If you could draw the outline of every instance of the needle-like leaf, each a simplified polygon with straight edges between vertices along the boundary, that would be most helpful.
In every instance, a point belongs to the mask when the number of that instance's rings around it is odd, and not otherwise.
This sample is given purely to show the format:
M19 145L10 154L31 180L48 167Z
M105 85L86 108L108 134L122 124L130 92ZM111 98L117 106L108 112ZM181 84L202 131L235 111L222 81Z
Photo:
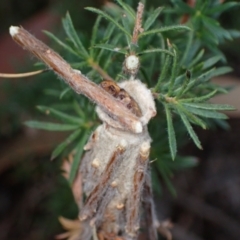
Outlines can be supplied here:
M52 131L67 131L74 130L80 127L78 126L80 125L65 124L51 123L47 122L33 121L26 121L25 124L26 125L33 128L45 130Z
M77 144L75 149L76 153L75 153L69 176L69 181L72 186L73 181L74 181L76 174L79 168L79 164L81 160L81 158L83 151L84 144L86 143L88 136L89 138L89 133L86 131L84 131L82 136L80 142Z
M190 136L196 145L199 149L202 149L202 147L198 137L192 127L189 121L188 120L187 116L182 111L178 109L178 112Z
M77 130L75 131L61 143L54 149L51 155L51 160L52 160L61 154L66 147L70 144L80 135L81 131L82 130Z
M176 138L174 128L171 114L168 104L164 104L165 109L166 113L167 123L168 136L169 140L169 145L172 158L174 160L176 156L177 150Z

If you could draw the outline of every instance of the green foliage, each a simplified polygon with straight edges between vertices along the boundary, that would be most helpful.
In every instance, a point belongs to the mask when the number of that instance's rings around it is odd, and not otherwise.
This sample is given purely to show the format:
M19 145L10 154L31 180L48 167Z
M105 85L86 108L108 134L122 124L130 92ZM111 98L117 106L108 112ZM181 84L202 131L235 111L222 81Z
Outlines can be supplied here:
M75 131L61 143L53 150L51 158L52 159L56 158L59 154L61 154L66 147L70 144L80 135L81 131L82 130L77 130Z
M186 132L198 148L202 149L201 143L195 131L195 125L205 129L215 123L219 124L224 123L218 120L227 119L226 115L220 111L234 110L233 106L212 104L207 101L217 94L227 93L227 89L214 85L210 80L214 77L230 72L231 68L222 65L224 57L218 47L219 43L225 40L231 40L233 36L233 31L222 28L216 19L223 12L240 4L233 2L222 4L218 1L196 1L196 7L191 7L181 0L172 0L172 6L164 9L160 7L154 10L145 10L143 25L144 31L138 34L138 44L132 44L131 40L136 14L132 8L121 0L117 0L119 5L105 11L91 7L85 8L98 15L88 47L84 45L74 27L69 12L63 20L63 26L67 36L67 43L46 31L48 36L68 52L76 57L76 61L71 63L72 67L80 66L82 72L94 81L99 82L106 73L116 80L128 78L122 70L122 63L125 55L133 53L141 57L141 67L138 77L148 85L156 99L158 115L150 125L150 132L153 139L152 158L156 160L154 171L160 174L174 195L175 191L170 180L174 171L194 166L197 162L195 158L177 156L177 146L179 137L183 137ZM62 154L66 154L71 150L76 151L70 175L70 183L74 179L83 151L83 147L91 130L98 124L91 104L84 98L72 94L67 87L60 94L61 104L55 107L47 107L41 106L37 109L64 122L62 124L31 121L26 123L29 126L47 130L57 130L62 131L73 130L69 137L53 150L52 159ZM180 24L183 16L187 16L186 24ZM98 70L100 66L101 76Z
M89 136L88 131L83 132L83 133L79 142L76 146L75 150L76 150L74 157L73 163L72 164L70 173L69 178L70 185L71 184L72 184L74 180L78 170L80 161L83 153L83 148Z

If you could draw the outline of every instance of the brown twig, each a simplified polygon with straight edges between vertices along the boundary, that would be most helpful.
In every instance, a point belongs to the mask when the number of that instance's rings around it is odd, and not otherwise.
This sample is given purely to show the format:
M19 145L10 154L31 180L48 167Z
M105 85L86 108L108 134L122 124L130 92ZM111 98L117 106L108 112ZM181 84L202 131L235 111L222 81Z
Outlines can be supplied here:
M139 1L139 5L138 5L136 17L135 24L133 32L132 40L132 44L133 44L137 45L138 41L138 34L143 32L144 29L142 27L142 18L144 9L144 5L140 2Z
M98 72L103 78L104 79L110 80L114 81L114 79L101 68L98 64L93 61L90 61L89 64L92 68Z
M10 33L14 40L21 46L25 49L29 51L42 61L51 69L62 78L65 82L69 84L74 91L79 94L83 94L98 105L103 109L110 115L124 126L129 130L133 132L138 133L142 132L142 125L138 118L133 114L121 103L115 99L105 91L97 85L91 81L79 71L72 69L70 65L58 54L46 45L37 39L27 31L22 28L12 26L10 29Z
M4 73L0 73L0 78L19 78L28 77L40 74L46 71L48 71L48 69L42 69L44 70L39 70L25 73L13 74Z

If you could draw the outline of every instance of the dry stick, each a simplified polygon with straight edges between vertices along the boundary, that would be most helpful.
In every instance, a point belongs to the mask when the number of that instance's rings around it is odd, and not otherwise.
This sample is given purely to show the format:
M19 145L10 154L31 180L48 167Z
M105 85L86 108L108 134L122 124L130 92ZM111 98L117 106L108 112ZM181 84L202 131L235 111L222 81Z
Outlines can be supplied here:
M104 79L110 80L114 81L114 79L103 70L98 64L94 62L90 62L90 66L100 74L103 78Z
M46 71L48 71L48 69L42 69L44 70L39 70L30 72L15 74L4 73L0 73L0 78L19 78L28 77L32 76L37 75Z
M132 44L133 44L137 45L138 41L138 37L139 33L143 32L145 30L142 27L142 17L144 9L144 5L140 2L139 1L139 5L138 5L136 17L135 24L133 32L132 40Z
M118 121L129 130L135 133L139 133L142 132L142 125L139 119L118 101L97 85L89 80L86 76L82 75L80 72L73 69L71 67L62 57L32 35L29 32L22 28L11 26L10 29L10 33L13 39L21 46L25 49L29 51L42 61L51 69L62 78L65 82L69 84L74 91L79 94L83 94L98 105L109 114L116 120Z

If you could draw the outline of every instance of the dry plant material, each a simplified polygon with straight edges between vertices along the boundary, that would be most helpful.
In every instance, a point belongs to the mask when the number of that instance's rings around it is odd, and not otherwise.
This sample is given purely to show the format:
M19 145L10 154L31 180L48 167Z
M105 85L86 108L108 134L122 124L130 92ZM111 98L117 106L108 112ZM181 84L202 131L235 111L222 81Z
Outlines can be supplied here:
M142 27L142 18L144 9L144 5L140 2L139 2L137 10L137 13L135 22L135 26L133 31L132 40L132 44L133 44L137 45L138 41L138 37L139 33L143 32L145 30Z
M79 238L79 234L81 231L81 223L79 219L74 220L70 220L63 217L59 217L59 221L64 229L67 230L65 233L60 234L56 236L55 235L55 239L65 239L78 240Z
M42 73L49 70L45 69L42 69L44 70L40 70L24 73L14 74L4 73L0 73L0 78L21 78L34 76Z

